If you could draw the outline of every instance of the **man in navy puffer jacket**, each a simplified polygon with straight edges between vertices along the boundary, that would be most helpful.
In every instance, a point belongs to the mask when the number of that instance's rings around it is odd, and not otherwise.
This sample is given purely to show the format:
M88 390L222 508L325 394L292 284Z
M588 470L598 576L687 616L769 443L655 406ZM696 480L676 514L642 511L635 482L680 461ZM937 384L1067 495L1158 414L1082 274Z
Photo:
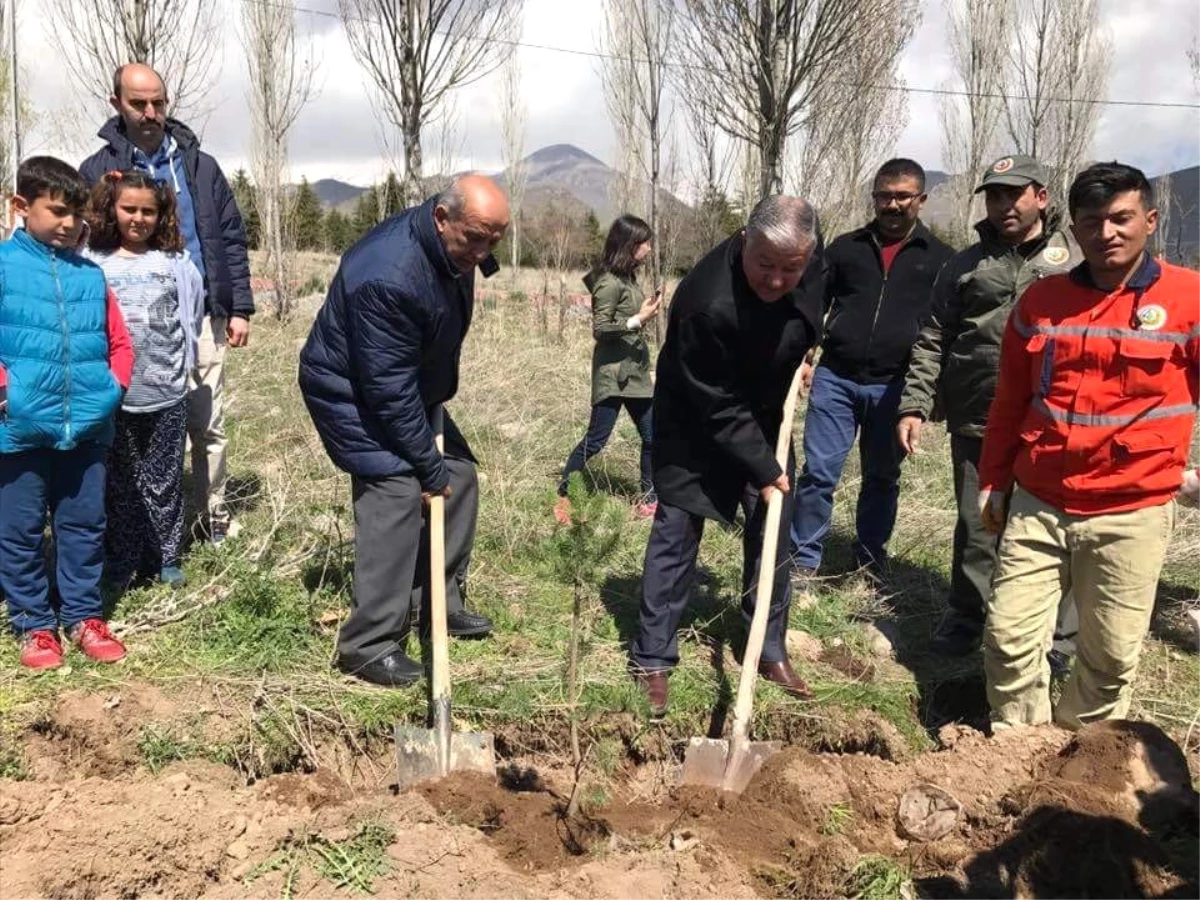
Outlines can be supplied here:
M355 519L355 564L352 612L339 633L337 666L344 672L378 684L403 685L419 679L423 669L405 653L412 611L419 611L428 566L423 507L431 494L446 495L446 578L449 631L456 636L484 635L492 629L488 618L464 610L457 574L465 570L474 536L478 493L473 456L452 420L444 413L445 459L436 451L433 423L441 408L457 391L460 352L472 315L475 266L487 262L509 224L509 203L498 185L483 175L458 176L443 193L378 225L345 254L300 357L299 384L314 424L334 464L351 474Z

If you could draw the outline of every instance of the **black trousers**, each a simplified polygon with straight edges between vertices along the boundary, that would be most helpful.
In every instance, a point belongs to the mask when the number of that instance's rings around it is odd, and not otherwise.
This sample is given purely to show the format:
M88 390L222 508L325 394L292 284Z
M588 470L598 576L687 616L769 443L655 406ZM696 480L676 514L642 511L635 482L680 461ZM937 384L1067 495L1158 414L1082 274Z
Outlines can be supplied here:
M957 507L957 519L953 537L950 607L964 619L976 622L982 627L986 614L987 601L990 597L992 576L996 565L999 537L984 529L978 507L979 483L978 470L983 444L982 438L951 434L951 447L954 489Z
M107 525L105 540L107 576L113 584L124 585L136 576L158 576L160 568L179 566L184 534L184 511L182 482L188 402L184 400L156 412L136 413L117 411L115 436L108 460L106 497Z
M352 476L352 486L355 523L355 567L351 613L338 634L338 661L344 666L361 666L405 647L414 617L420 619L430 575L428 519L417 478L408 476L369 479ZM452 495L446 500L446 593L448 614L463 609L461 580L467 568L475 533L478 508L478 485L474 462L449 456L445 460Z
M604 448L616 424L622 405L636 425L641 441L640 466L640 485L649 502L654 500L651 464L652 432L651 427L652 398L633 398L611 397L600 401L592 406L587 432L581 442L573 450L566 461L558 489L559 496L566 496L569 477L572 473L582 470L588 460Z
M694 583L697 557L705 519L660 501L652 526L646 553L638 636L630 650L634 667L650 671L670 669L679 663L677 631ZM770 611L761 662L777 662L787 659L786 634L791 598L790 576L792 565L788 550L788 537L792 518L794 493L785 495L780 523ZM753 488L747 487L741 504L746 517L743 539L742 611L747 630L753 614L767 507ZM789 466L789 479L794 485L794 466Z

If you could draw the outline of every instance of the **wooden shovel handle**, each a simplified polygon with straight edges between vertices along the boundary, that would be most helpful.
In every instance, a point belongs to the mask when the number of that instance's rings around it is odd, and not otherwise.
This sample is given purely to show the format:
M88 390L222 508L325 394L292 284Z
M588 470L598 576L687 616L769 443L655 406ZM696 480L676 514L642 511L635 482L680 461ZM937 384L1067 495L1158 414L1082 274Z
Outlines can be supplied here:
M429 498L429 548L430 570L428 605L432 651L431 695L433 714L433 727L440 743L445 743L443 759L448 761L450 729L450 693L446 588L445 581L445 498L440 492ZM433 410L432 422L438 454L444 453L443 412L440 405Z
M783 494L777 490L770 495L765 520L754 612L743 658L731 736L734 741L744 741L748 733L758 669L768 621L774 578L783 503ZM795 409L801 385L801 367L797 367L785 401L782 420L776 446L776 461L786 473Z

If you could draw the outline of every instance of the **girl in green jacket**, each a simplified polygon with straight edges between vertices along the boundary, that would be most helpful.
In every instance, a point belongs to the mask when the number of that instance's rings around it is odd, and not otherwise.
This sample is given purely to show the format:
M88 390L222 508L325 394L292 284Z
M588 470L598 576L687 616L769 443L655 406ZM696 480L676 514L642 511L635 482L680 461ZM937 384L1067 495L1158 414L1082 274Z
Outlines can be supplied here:
M649 349L641 334L642 327L654 317L661 303L661 289L644 301L636 283L636 271L651 251L652 232L645 220L626 214L615 219L606 238L602 260L583 280L592 296L594 347L592 366L592 408L586 435L569 456L562 474L553 515L560 524L569 524L571 508L567 495L568 478L605 446L623 406L634 421L642 441L641 460L641 488L644 496L634 509L638 516L653 517L657 504L651 477L651 407L653 391Z

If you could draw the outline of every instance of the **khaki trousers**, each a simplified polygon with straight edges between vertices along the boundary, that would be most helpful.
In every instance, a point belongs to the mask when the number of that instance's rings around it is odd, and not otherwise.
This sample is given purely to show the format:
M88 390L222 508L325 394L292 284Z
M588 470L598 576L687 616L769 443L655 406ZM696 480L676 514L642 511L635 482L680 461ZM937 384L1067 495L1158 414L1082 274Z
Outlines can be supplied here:
M226 346L226 318L205 316L198 342L196 370L191 374L191 388L188 398L188 435L191 452L195 507L204 528L215 525L228 526L229 516L226 504L226 435L224 427L224 377Z
M1175 502L1128 512L1090 516L1069 516L1018 487L1013 494L1008 521L1001 542L983 644L988 697L992 722L1007 725L1050 723L1051 719L1048 654L1059 599L1073 590L1079 622L1077 659L1054 714L1054 721L1072 730L1093 721L1126 716L1141 648L1149 627L1160 571L1175 522Z

